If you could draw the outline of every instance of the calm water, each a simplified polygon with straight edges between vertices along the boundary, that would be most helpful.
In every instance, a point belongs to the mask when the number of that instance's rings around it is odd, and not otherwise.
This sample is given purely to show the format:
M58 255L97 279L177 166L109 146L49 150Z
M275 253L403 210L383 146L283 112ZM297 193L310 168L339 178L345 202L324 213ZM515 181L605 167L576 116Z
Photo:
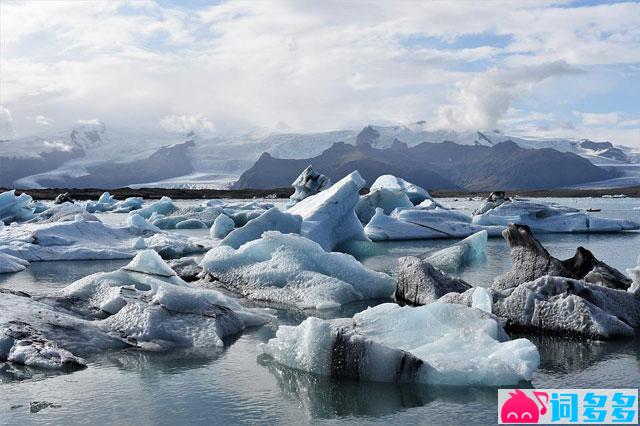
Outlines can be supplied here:
M226 348L197 353L187 352L152 354L135 351L110 352L89 359L89 368L68 374L30 370L0 363L0 424L85 424L93 421L108 424L228 424L249 423L272 424L335 424L339 423L454 424L493 424L497 422L497 393L495 388L442 387L350 382L324 378L282 367L259 355L257 345L275 335L276 323L246 332L226 342ZM540 349L541 365L532 382L523 385L543 388L564 387L637 387L640 382L640 338L608 342L581 342L551 337L527 335ZM640 232L623 234L577 235L544 235L539 237L552 254L562 258L571 256L579 244L587 247L599 258L622 270L633 266L640 252ZM40 292L62 287L90 273L117 269L127 261L33 263L25 272L0 276L0 286ZM477 285L489 285L495 275L510 269L509 251L503 239L489 239L486 262L459 272L466 280ZM361 259L368 267L394 273L397 258L446 246L454 242L450 240L377 244L384 254ZM599 199L561 199L561 203L581 208L603 208L599 215L640 220L640 199ZM278 324L299 324L306 315L278 312ZM358 305L323 313L323 317L349 316L366 306ZM463 211L473 209L479 202L444 200L450 205ZM29 404L33 401L47 401L57 405L31 414ZM125 215L101 215L109 223L121 222ZM15 381L8 378L22 373L29 379Z

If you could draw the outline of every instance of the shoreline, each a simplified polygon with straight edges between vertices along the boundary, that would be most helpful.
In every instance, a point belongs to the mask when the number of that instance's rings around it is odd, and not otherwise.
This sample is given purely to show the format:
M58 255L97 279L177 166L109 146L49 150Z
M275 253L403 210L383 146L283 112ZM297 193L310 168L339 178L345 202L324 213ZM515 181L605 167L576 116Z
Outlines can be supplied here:
M78 200L97 200L103 192L107 191L117 199L123 199L129 197L142 197L146 199L158 199L165 195L175 200L196 199L241 199L264 198L270 196L274 198L287 198L294 192L293 188L255 189L231 189L227 190L211 189L141 188L135 189L127 188L108 189L88 188L81 189L73 188L23 189L15 189L18 194L25 192L35 200L53 200L59 194L68 192L71 198ZM540 197L565 197L569 198L600 197L604 195L615 195L622 194L627 197L640 198L640 186L606 189L560 189L538 190L505 190L507 196ZM469 197L487 197L491 191L428 190L433 198ZM0 193L10 189L0 188ZM367 193L367 189L360 192Z

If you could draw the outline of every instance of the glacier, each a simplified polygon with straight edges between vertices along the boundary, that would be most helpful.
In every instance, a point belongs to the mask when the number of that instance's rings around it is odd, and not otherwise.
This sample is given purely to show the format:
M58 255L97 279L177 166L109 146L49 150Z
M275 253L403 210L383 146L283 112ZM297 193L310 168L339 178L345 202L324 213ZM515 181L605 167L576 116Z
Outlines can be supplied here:
M412 308L388 303L369 308L351 318L324 320L313 317L308 318L297 327L281 325L276 332L276 337L260 345L261 350L277 362L293 368L317 374L356 380L387 382L412 382L445 385L481 385L492 386L516 384L523 380L531 380L540 360L538 349L527 339L510 340L500 324L490 314L479 309L438 303Z
M213 248L207 252L201 263L204 272L215 284L253 300L266 302L287 307L324 309L331 308L355 301L391 297L395 287L393 279L386 274L369 270L348 254L327 252L317 243L297 234L285 234L275 231L266 231L260 239L248 242L237 249L223 245Z
M365 182L356 170L340 180L327 189L315 195L306 198L287 210L288 213L301 216L303 220L302 227L302 235L318 243L324 250L331 251L342 243L352 240L360 240L364 241L368 239L354 209L360 198L359 190L364 187Z

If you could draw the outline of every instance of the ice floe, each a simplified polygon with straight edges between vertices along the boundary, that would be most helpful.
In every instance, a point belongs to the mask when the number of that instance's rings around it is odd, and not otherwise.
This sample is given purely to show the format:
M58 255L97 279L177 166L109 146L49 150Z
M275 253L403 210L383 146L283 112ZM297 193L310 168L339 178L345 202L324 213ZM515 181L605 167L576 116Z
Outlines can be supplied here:
M395 191L384 188L380 188L372 191L361 197L355 209L357 216L363 224L367 224L374 215L377 208L381 208L386 215L389 215L395 208L409 208L413 207L413 204L405 193L401 191Z
M432 253L428 253L422 256L426 261L435 266L446 271L456 271L466 266L471 265L485 259L485 251L488 239L488 234L486 230L482 230L468 237L453 245Z
M473 223L479 225L493 225L506 226L511 223L529 226L535 232L541 233L566 232L576 232L580 233L593 232L615 232L629 230L640 229L640 224L630 220L618 219L609 219L591 215L577 209L552 203L533 202L525 200L505 198L502 193L498 194L493 193L476 212L473 217Z
M314 195L331 186L331 182L329 178L322 174L318 173L313 170L312 165L309 165L296 179L292 184L295 191L290 197L290 201L288 202L287 207L291 207L300 201L312 195Z
M278 231L284 234L297 234L301 233L302 219L300 216L281 211L275 207L265 211L260 216L251 220L245 225L239 228L233 230L222 240L221 244L237 249L244 244L250 241L258 239L265 231Z
M245 328L263 324L271 318L260 311L245 309L234 300L216 291L189 287L152 249L140 253L127 265L119 270L94 274L77 281L52 295L33 297L21 292L3 291L0 298L0 359L31 366L47 368L61 368L67 366L84 366L87 362L81 357L106 350L130 347L147 350L165 350L178 347L196 348L219 347L226 336L239 333Z
M426 190L414 184L392 175L380 175L370 187L371 192L381 189L385 189L394 192L401 192L407 195L407 196L413 205L417 205L426 200L432 200L432 198Z
M174 233L158 232L144 227L141 229L136 226L109 226L97 220L88 221L84 217L77 215L74 220L58 222L36 223L26 223L19 226L6 227L0 234L0 251L30 261L78 260L121 259L131 258L137 253L136 244L139 238L143 239L145 247L155 250L165 257L177 257L205 251L211 246L206 241Z
M116 200L109 192L104 192L97 202L89 201L87 202L85 207L87 211L91 213L98 212L102 212L127 213L142 208L144 201L142 197L130 197L120 201Z
M463 238L484 230L491 236L498 236L505 226L484 226L471 223L471 218L462 213L438 207L428 209L416 208L397 208L388 217L381 208L376 209L376 213L364 229L367 237L373 241L400 240L447 238Z
M298 215L303 218L302 235L318 243L323 248L328 251L334 250L339 244L351 240L367 240L362 225L358 219L354 209L359 200L359 190L364 187L365 182L356 170L327 189L315 195L306 198L287 210L288 213Z
M539 354L536 347L526 339L510 340L498 322L489 314L479 309L437 303L416 308L399 306L395 304L382 304L357 314L351 319L323 320L311 317L298 326L280 326L274 338L261 345L261 350L279 363L298 369L322 375L360 380L387 382L412 382L451 385L511 385L531 379L539 364Z
M29 262L20 258L1 252L0 253L0 273L9 273L18 272L26 269L29 264Z
M299 235L269 231L262 234L261 238L244 244L237 250L225 245L211 249L204 257L201 264L204 271L211 277L217 280L222 287L251 299L291 307L324 309L362 300L390 297L394 290L394 280L386 274L369 270L348 254L327 252L317 243Z

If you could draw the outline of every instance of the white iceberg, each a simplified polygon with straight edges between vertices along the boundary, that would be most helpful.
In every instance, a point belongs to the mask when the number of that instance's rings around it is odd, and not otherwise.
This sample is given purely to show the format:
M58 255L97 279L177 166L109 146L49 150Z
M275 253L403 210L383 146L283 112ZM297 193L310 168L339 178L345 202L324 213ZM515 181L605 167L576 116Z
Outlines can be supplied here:
M142 232L149 231L155 233L162 232L159 228L152 224L148 222L145 218L140 215L136 213L128 216L127 221L128 226L135 228Z
M291 307L325 309L356 301L389 297L393 294L395 286L393 279L384 273L376 272L367 269L353 257L347 254L326 252L315 242L295 234L282 234L276 231L269 231L264 233L260 239L246 243L237 250L227 246L216 247L207 252L201 263L204 271L215 279L225 288L253 300L258 300Z
M279 363L298 369L322 375L369 381L392 382L413 382L446 385L514 385L523 380L531 380L539 364L539 350L527 339L510 340L500 325L490 314L474 308L436 303L416 308L399 306L395 304L383 304L356 314L353 319L323 320L311 317L298 326L280 326L274 338L261 345L261 350Z
M211 238L217 239L221 239L226 237L235 227L235 222L230 217L225 214L220 214L215 220L213 224L210 229L210 234Z
M34 214L35 209L32 205L32 197L25 193L23 193L18 196L15 195L15 190L11 190L1 193L0 194L0 220L6 224L13 222L20 222L32 219L35 215Z
M77 217L81 217L83 220L90 221L100 221L97 217L91 213L87 212L81 205L68 202L60 204L54 204L42 212L32 219L27 222L30 223L47 223L71 221L75 221Z
M135 226L120 227L107 225L99 221L88 221L78 216L79 220L47 223L28 223L17 226L6 227L0 234L0 251L30 261L81 260L125 259L134 257L140 244L138 239L143 238L145 246L154 250L166 257L177 257L205 251L211 246L204 240L186 236L175 233L155 232L149 229L141 229Z
M9 273L18 272L26 269L29 264L29 262L17 257L1 252L0 253L0 273Z
M195 206L195 207L178 208L169 214L166 215L157 213L153 213L149 220L152 224L162 229L202 229L211 227L217 217L224 211L218 207Z
M419 204L426 200L432 200L432 198L426 190L414 184L392 175L380 175L370 187L371 192L381 189L386 189L395 192L401 192L407 195L411 202L415 205Z
M87 212L91 213L100 212L104 212L113 210L115 205L117 202L109 192L104 192L99 198L97 202L89 201L87 202L85 207Z
M351 240L367 240L362 226L355 213L354 209L359 200L359 191L366 183L356 170L327 189L315 195L306 198L289 209L288 213L298 215L303 218L302 235L320 244L322 248L328 251L334 250L339 244Z
M432 209L411 208L396 209L389 216L385 215L383 210L379 208L371 220L364 228L367 237L373 241L400 240L447 238L463 238L484 230L491 236L498 236L505 226L484 226L471 223L471 218L463 214L452 210L437 207Z
M422 258L436 267L448 271L455 271L469 265L473 264L486 258L485 251L488 239L488 234L486 230L482 230L449 247L439 250L434 253L429 253Z
M281 211L275 207L264 212L258 217L251 220L244 226L233 230L222 240L221 244L229 246L237 249L244 244L250 241L258 239L265 231L278 231L283 234L297 234L301 233L302 217Z
M640 299L640 255L637 261L637 265L633 268L627 270L627 272L632 278L632 284L628 290L630 292Z
M128 213L134 210L138 210L138 209L142 208L144 201L142 197L129 197L124 200L119 201L115 204L113 209L113 213Z
M401 191L395 191L384 188L380 188L369 193L361 197L355 208L356 213L359 219L363 224L367 224L374 215L377 208L383 209L384 213L388 215L396 208L410 208L414 206L405 193Z
M506 226L510 223L529 226L532 231L539 233L568 232L584 233L593 232L615 232L629 230L640 229L640 224L630 220L616 219L610 219L593 216L577 209L552 203L533 202L525 200L513 199L506 199L499 202L486 201L484 205L478 210L479 214L473 215L473 223L478 225L499 226Z
M153 213L159 214L166 215L173 213L178 208L169 197L163 196L161 199L151 204L136 211L136 213L147 219L149 219Z
M313 170L312 165L309 165L296 179L292 184L293 188L295 189L294 194L291 195L287 207L291 207L300 201L312 195L314 195L331 186L331 182L329 178Z

